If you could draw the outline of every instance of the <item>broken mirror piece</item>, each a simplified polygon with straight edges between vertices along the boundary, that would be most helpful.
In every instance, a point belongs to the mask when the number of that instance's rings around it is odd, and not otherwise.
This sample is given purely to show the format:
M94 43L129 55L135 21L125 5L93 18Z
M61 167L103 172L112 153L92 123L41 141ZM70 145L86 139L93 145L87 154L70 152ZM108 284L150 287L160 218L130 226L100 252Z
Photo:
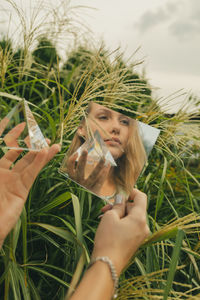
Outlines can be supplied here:
M111 164L109 165L113 166L117 166L117 165L112 156L110 152L106 146L97 129L94 134L90 139L86 140L84 144L78 148L76 152L77 152L78 156L76 160L77 161L78 161L84 149L85 150L88 152L87 161L88 164L94 164L102 159L105 160L105 165Z
M139 130L142 141L146 152L147 156L149 156L158 137L160 133L160 130L142 122L138 121Z
M12 108L10 112L0 122L0 147L6 149L24 150L39 151L43 148L48 146L48 145L30 109L26 100L21 100L16 106Z
M115 111L96 102L91 102L85 112L85 116L80 123L69 148L66 154L59 170L63 175L85 188L90 192L98 196L106 202L111 204L124 202L128 199L139 176L147 160L149 154L154 145L159 134L159 130L147 125L142 126L138 121L127 116L118 111Z

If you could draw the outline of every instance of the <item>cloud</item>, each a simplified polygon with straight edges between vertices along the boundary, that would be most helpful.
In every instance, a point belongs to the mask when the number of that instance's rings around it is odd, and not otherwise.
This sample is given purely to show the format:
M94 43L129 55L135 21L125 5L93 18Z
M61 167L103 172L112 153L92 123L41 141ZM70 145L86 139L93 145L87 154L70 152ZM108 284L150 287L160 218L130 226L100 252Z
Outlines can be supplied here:
M195 37L199 35L200 31L200 20L199 22L195 22L191 20L179 20L176 22L172 23L169 27L169 31L173 36L177 37L180 41L193 39Z
M180 6L180 0L176 0L178 1L175 3L170 0L166 3L161 6L157 7L154 11L150 10L146 11L140 18L136 25L139 31L144 33L159 25L168 21L169 22L176 14L179 10Z
M169 28L169 33L171 34L180 40L180 41L191 40L199 36L200 30L200 17L199 19L200 13L200 1L198 0L192 0L188 1L187 0L183 1L183 5L184 4L182 8L179 12L176 19L169 25L168 30Z
M153 28L157 28L165 23L166 28L169 34L181 41L189 40L195 38L200 32L200 0L177 0L175 4L174 1L168 0L168 2L159 7L153 11L149 10L144 13L140 18L136 25L140 33L145 33Z
M170 14L174 13L173 14L177 12L179 10L180 6L181 3L177 1L175 2L177 3L171 2L170 1L166 3L166 8L165 8Z
M154 11L148 11L143 14L140 19L136 25L140 32L144 32L143 33L149 30L153 27L154 27L163 22L168 20L170 16L169 15L168 11L167 11L162 8L157 9L159 10L152 12Z

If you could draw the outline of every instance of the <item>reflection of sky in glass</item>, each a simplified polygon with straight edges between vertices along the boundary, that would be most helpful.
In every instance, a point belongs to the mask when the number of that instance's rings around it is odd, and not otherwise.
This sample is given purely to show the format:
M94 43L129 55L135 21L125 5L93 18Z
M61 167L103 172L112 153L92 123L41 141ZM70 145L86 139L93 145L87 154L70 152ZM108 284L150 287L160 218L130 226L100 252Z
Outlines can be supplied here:
M160 130L144 123L140 122L138 122L139 127L139 131L145 148L147 155L149 155L160 133Z

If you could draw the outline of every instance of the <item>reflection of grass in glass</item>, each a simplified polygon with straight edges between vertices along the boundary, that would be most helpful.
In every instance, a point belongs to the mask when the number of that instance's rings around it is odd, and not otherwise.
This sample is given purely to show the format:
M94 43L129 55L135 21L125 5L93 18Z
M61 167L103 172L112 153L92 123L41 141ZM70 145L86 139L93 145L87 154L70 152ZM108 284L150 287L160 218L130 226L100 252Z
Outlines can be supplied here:
M1 45L0 51L2 62L1 74L0 117L4 117L10 110L10 105L16 102L13 95L27 99L36 119L44 134L53 141L62 141L63 152L42 171L30 192L27 204L17 225L6 241L0 259L2 273L0 281L0 290L4 292L4 299L21 299L23 294L25 299L63 299L66 291L72 281L71 290L76 285L92 250L94 235L98 222L98 217L102 204L99 199L91 195L78 186L62 177L57 171L77 127L84 113L85 106L91 101L97 101L101 104L136 118L141 121L161 129L161 134L151 154L143 172L137 183L138 188L147 193L149 201L148 214L149 225L153 233L145 242L120 278L119 299L162 299L164 291L171 287L170 299L190 299L199 293L200 275L198 267L200 258L199 227L199 197L200 191L199 176L199 157L190 157L193 152L198 152L200 141L199 121L195 114L189 114L182 110L171 116L165 114L160 110L158 103L167 109L175 96L155 102L147 92L150 88L144 80L136 76L134 69L124 61L122 54L112 61L109 53L103 49L98 51L78 48L73 48L62 68L57 60L51 60L52 39L40 48L40 61L29 54L32 43L45 32L45 26L39 31L32 29L35 34L34 39L25 36L24 49L17 53L7 44ZM60 33L70 33L69 27L60 27ZM182 229L185 233L179 249L181 238L177 233ZM171 267L172 257L174 263L178 265L175 271ZM178 256L173 255L173 249L177 249ZM71 31L78 34L73 25ZM21 16L22 23L27 19Z

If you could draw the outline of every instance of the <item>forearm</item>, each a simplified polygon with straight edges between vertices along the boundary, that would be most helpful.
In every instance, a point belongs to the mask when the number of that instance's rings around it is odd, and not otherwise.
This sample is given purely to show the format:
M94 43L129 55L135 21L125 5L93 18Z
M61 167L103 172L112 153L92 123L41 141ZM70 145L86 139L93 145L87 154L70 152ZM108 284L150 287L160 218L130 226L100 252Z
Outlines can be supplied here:
M109 267L107 264L101 261L97 261L88 269L79 285L74 293L70 299L71 300L81 300L85 299L90 300L110 300L112 297L114 289L114 285Z

